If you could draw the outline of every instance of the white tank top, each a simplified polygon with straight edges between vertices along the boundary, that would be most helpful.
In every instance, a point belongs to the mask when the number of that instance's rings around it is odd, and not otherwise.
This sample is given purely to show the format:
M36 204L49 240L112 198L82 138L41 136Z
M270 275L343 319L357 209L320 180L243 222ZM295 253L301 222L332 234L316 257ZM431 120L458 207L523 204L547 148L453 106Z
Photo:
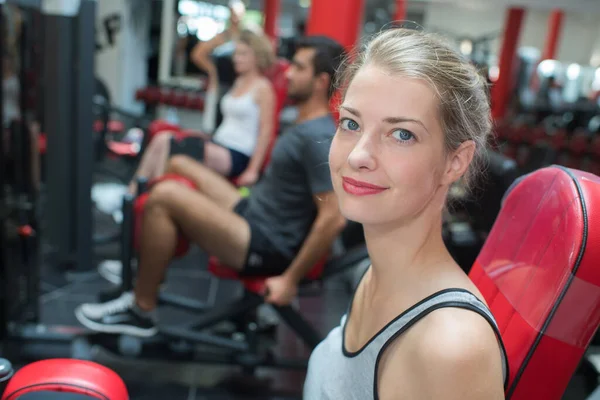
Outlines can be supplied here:
M223 116L222 122L216 131L213 137L214 142L220 145L239 152L251 158L256 146L259 134L260 126L260 109L254 98L254 94L256 89L256 84L246 93L240 96L232 96L229 91L221 101L221 109Z

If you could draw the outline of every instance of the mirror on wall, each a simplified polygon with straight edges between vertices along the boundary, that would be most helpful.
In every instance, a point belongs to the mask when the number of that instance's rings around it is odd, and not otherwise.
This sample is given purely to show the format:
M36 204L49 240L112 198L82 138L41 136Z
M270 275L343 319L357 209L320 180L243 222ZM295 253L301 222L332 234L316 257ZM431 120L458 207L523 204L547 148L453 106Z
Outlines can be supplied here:
M208 41L226 29L230 16L230 6L235 7L240 0L227 2L223 1L170 0L165 0L163 4L163 22L161 38L161 65L160 80L164 83L178 84L182 86L198 86L193 82L204 76L204 72L191 61L190 56L195 46L200 42ZM263 13L259 10L247 8L244 14L243 23L262 26ZM212 56L216 58L229 56L233 50L233 43L226 43L215 50Z

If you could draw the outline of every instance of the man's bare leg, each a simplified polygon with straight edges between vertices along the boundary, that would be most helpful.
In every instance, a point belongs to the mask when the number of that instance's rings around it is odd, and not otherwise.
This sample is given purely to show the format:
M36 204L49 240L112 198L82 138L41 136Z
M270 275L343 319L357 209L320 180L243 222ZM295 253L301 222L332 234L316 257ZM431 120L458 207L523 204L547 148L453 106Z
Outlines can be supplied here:
M174 254L179 229L186 238L197 244L208 253L217 257L224 263L238 270L243 267L250 242L250 227L242 217L216 203L206 196L176 182L162 182L153 189L145 207L138 274L135 292L137 305L144 311L152 310L156 307L160 283Z
M129 193L133 194L137 194L137 178L143 177L150 180L162 175L167 164L170 152L170 143L172 135L173 134L165 132L158 135L151 141L144 153L134 177L129 185Z
M205 195L175 181L165 181L153 187L145 207L138 273L135 294L125 293L119 298L105 304L84 304L77 308L75 313L79 321L88 328L101 332L130 334L140 336L151 336L156 334L156 308L160 284L173 255L180 232L208 253L217 257L227 265L239 270L244 266L250 240L250 228L246 220L232 211L215 202Z
M208 167L185 155L176 155L170 158L166 173L173 173L188 178L197 186L198 190L216 203L226 209L232 209L241 200L241 195L235 186L224 177Z

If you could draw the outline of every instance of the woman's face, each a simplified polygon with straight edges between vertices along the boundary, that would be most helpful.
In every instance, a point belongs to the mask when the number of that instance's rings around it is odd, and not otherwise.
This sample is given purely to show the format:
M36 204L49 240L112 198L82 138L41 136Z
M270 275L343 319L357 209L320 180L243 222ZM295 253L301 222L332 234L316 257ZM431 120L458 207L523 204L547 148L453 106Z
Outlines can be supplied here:
M330 167L333 184L343 215L350 220L365 224L378 225L411 220L433 206L441 213L447 189L451 182L459 177L461 165L456 165L453 155L447 155L444 149L444 136L438 116L439 102L434 92L424 81L398 76L392 76L376 66L368 66L361 69L350 84L340 110L340 123L330 149Z
M248 45L242 42L237 42L233 56L233 62L234 68L237 74L243 74L255 69L257 69L257 61L255 53L252 48Z

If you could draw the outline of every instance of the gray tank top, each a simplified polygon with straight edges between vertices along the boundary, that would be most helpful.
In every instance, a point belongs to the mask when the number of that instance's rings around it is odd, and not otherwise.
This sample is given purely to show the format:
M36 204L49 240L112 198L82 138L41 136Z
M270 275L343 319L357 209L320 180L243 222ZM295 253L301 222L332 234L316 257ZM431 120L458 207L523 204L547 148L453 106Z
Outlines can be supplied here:
M478 313L488 321L496 333L500 347L505 386L507 382L508 372L506 353L494 317L486 306L473 294L463 289L447 289L438 292L421 301L405 311L389 323L364 346L357 352L346 352L344 341L347 317L351 309L342 317L340 325L332 330L322 343L318 345L311 355L304 387L303 400L355 400L378 399L378 393L376 376L379 358L385 349L395 339L426 315L437 309L447 307L457 307L471 310Z

